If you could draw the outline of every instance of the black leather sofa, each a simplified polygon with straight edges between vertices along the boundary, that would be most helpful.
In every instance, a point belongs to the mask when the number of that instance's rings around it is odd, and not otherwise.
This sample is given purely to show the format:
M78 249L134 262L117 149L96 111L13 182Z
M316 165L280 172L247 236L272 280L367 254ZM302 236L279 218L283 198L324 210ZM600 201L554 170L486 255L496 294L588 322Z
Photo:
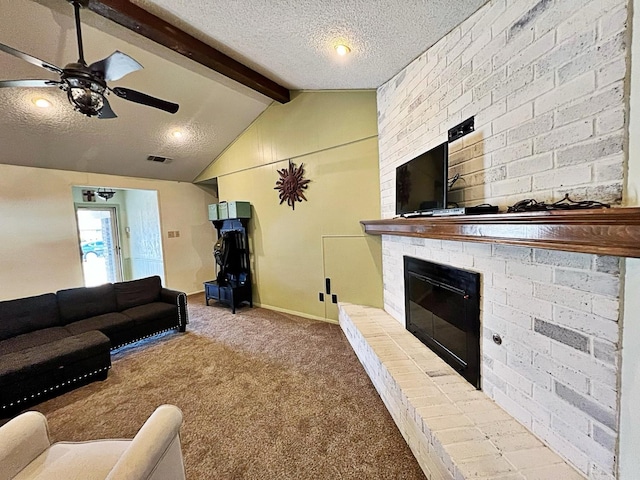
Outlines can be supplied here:
M81 287L19 299L0 302L0 417L39 402L44 399L98 379L105 379L111 366L110 350L173 329L184 332L188 323L186 294L162 287L160 277L155 276L137 280L93 287Z

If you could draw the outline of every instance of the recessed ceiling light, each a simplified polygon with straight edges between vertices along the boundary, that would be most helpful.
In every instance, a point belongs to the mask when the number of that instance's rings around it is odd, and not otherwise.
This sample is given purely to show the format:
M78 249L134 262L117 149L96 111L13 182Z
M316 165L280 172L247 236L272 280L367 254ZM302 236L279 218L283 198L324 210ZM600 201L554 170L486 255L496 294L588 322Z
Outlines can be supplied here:
M47 108L51 106L51 103L47 100L43 98L35 98L37 99L33 99L33 101L34 105L40 108Z
M343 56L349 53L351 50L349 47L343 44L337 44L335 48L338 55Z
M171 132L171 136L176 139L179 139L183 137L184 135L184 133L180 130L175 130Z

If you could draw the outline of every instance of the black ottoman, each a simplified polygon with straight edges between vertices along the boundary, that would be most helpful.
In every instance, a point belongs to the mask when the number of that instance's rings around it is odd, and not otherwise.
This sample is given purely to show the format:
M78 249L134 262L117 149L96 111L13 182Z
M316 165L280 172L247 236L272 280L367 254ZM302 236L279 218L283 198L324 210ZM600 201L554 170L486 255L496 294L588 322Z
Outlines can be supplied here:
M99 379L106 379L111 363L109 338L99 331L95 330L59 339L44 344L0 355L0 416L5 416L40 402L47 398Z

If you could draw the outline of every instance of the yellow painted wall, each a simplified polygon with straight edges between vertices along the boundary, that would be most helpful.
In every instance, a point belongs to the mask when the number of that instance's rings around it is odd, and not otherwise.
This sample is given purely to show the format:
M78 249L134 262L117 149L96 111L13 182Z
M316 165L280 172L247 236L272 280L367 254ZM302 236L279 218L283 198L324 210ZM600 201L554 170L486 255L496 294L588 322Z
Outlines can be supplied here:
M215 240L215 231L207 218L207 205L218 200L209 192L195 184L26 167L0 164L0 280L0 300L4 300L55 291L59 289L81 286L83 281L73 200L72 186L93 186L156 190L159 201L166 283L168 287L191 293L202 290L202 283L214 276L212 246ZM180 230L180 238L167 238L168 230Z
M292 92L292 100L286 104L273 104L259 116L253 124L221 155L196 178L196 182L255 167L336 147L377 135L376 91L338 91L334 92Z
M325 305L318 301L318 293L324 289L323 262L323 236L363 236L363 230L358 220L379 217L379 181L375 91L351 92L304 92L295 95L289 104L271 106L213 163L200 175L199 180L217 177L220 199L249 201L253 206L250 230L254 284L254 302L263 306L319 318L325 318ZM297 166L304 164L306 178L312 180L305 194L308 201L295 204L295 211L285 204L279 204L278 192L273 188L279 177L277 170L287 168L290 157ZM373 282L371 304L382 305L381 274ZM381 258L380 244L373 242L374 257ZM355 262L348 268L357 269Z

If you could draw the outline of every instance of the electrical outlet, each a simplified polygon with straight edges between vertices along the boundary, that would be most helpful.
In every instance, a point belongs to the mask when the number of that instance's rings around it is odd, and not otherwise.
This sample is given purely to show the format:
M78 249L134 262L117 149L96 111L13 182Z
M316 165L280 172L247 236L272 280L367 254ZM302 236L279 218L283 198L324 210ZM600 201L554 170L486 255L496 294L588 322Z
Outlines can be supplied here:
M180 237L180 231L174 231L175 236L176 238Z
M174 238L175 236L174 231L168 231L168 238Z

